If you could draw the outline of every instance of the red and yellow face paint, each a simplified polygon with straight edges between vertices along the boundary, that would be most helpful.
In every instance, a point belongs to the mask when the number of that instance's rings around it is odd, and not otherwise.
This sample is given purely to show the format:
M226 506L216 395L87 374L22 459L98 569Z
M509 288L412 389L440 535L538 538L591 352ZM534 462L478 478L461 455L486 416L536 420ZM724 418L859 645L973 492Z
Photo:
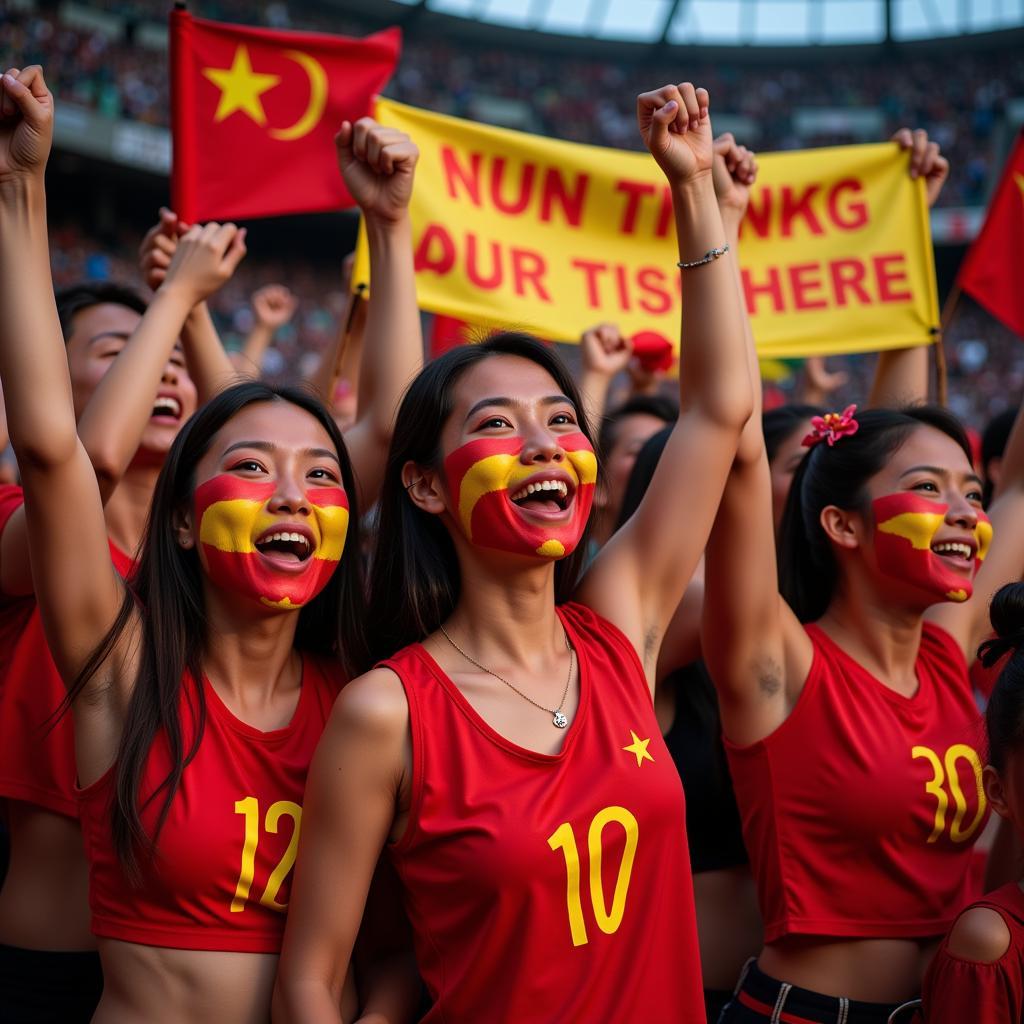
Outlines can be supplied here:
M960 602L968 600L973 592L972 577L987 554L992 538L992 527L988 518L980 509L976 511L978 521L973 531L976 548L971 576L965 576L947 564L943 557L932 551L935 536L944 523L949 506L909 492L901 492L876 499L872 504L875 524L874 539L879 568L888 575L916 585L935 594L938 599Z
M592 447L582 431L559 436L559 442L566 455L564 462L542 466L522 463L520 457L524 444L521 438L483 438L469 442L449 454L444 464L448 486L457 504L457 517L466 536L474 544L515 554L554 559L569 556L579 543L590 513L597 473L597 461ZM567 517L561 522L549 524L529 519L529 514L512 503L511 496L533 478L549 477L551 470L565 471L575 482L575 490Z
M306 492L312 513L305 522L314 534L311 555L288 570L277 566L257 550L255 540L282 522L280 518L271 514L266 507L275 492L274 483L241 479L229 474L221 474L201 484L194 494L195 519L198 524L200 548L210 579L220 587L258 600L266 606L282 610L297 609L311 601L324 589L340 560L344 548L349 518L348 499L342 487L315 487Z

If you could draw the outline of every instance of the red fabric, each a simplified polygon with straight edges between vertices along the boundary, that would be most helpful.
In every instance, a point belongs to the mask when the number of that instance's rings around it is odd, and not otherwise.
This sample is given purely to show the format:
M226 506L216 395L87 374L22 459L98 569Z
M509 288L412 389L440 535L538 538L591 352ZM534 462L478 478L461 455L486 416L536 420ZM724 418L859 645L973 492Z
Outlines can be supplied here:
M68 817L77 817L75 790L76 772L71 714L54 719L67 691L48 649L40 615L34 596L0 598L0 721L0 797L22 801ZM24 503L21 488L11 485L0 487L0 534L6 526L11 514ZM110 542L111 559L117 571L125 577L134 566L131 558Z
M632 336L633 353L644 370L651 373L668 371L674 363L674 356L672 344L667 338L654 331L640 331Z
M922 1007L926 1024L1006 1024L1024 1019L1024 896L1018 883L1011 883L990 894L974 905L992 909L999 913L1010 932L1010 944L1004 955L994 962L986 964L964 959L949 952L948 939L944 941L925 976L922 995Z
M581 605L566 605L559 612L580 660L580 704L558 755L544 755L515 745L490 728L421 646L413 644L383 664L399 674L409 703L413 753L412 801L407 831L391 850L405 893L420 969L434 1002L424 1021L549 1022L627 1020L658 1024L698 1024L705 1021L691 879L685 835L685 803L678 775L658 728L644 675L633 648L619 630ZM614 911L616 879L629 859L626 818L637 822L635 854L621 896L622 920L599 925L595 914ZM575 944L568 907L581 908ZM578 885L570 880L567 863L577 855ZM592 895L591 868L600 871L597 896ZM647 756L623 749L648 742ZM598 850L599 870L589 849Z
M469 323L458 318L442 314L434 314L430 337L430 359L438 358L446 352L469 342L471 328Z
M970 676L974 689L985 704L990 699L996 683L1012 652L1008 652L990 667L985 667L980 660L975 660L971 667Z
M962 262L956 283L1011 330L1024 338L1024 290L1020 286L1020 268L1024 260L1024 133L1020 133L989 206L985 221L977 237Z
M941 934L971 897L972 846L983 830L987 809L978 791L984 746L983 722L974 702L963 655L950 635L934 625L925 624L917 662L918 692L910 699L895 693L848 656L816 626L806 627L815 652L804 690L787 720L765 739L744 748L725 741L746 842L757 882L767 942L802 934L850 937L921 937ZM956 786L950 784L949 763L954 767ZM939 787L936 762L943 770Z
M337 209L354 205L339 174L333 139L343 120L354 121L371 113L373 96L381 90L392 74L400 51L401 31L395 27L361 39L305 32L281 31L195 19L184 10L174 10L170 17L174 160L172 187L176 212L186 221L246 218Z
M235 718L205 679L202 684L208 713L199 751L186 768L159 839L156 860L147 867L143 884L135 889L125 878L113 847L109 806L114 793L114 770L77 794L90 873L90 904L96 936L171 948L277 953L280 949L306 776L312 756L342 682L338 667L305 657L299 703L288 727L264 733ZM165 735L158 736L146 764L141 792L144 802L166 775L171 763ZM180 703L185 750L189 749L194 733L194 708L198 693L194 682L186 678ZM256 840L247 896L239 895L247 840ZM161 804L159 797L143 810L142 821L152 836Z

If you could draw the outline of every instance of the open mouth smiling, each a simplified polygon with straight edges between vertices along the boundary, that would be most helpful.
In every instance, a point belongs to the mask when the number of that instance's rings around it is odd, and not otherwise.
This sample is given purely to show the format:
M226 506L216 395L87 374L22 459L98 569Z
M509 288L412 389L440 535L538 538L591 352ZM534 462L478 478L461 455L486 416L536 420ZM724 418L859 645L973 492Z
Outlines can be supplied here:
M178 399L171 395L162 394L158 395L154 403L151 418L174 420L174 422L180 422L182 410L181 405Z
M276 527L267 531L254 541L254 547L259 554L278 565L293 566L300 566L306 563L313 554L313 540L306 530L292 529L283 529Z
M533 477L509 495L509 500L521 510L540 514L557 516L569 509L575 496L576 486L572 481L560 476L555 477Z

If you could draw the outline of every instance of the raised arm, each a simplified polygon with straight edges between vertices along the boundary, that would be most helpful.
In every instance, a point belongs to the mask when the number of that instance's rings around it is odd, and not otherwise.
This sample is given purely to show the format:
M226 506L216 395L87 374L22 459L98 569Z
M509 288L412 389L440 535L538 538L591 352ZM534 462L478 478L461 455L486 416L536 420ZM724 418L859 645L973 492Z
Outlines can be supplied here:
M615 376L628 367L633 351L632 343L624 337L616 324L603 323L584 331L579 341L582 364L580 388L586 408L585 412L590 429L595 436L599 434L607 403L607 398L610 385Z
M204 295L189 312L181 329L182 344L188 370L196 386L198 400L201 405L227 387L239 380L240 376L224 348L214 325ZM191 226L181 222L173 211L161 207L159 221L146 235L140 247L140 264L148 284L154 291L158 290L166 275L176 251L179 239L189 231ZM240 230L237 244L242 249L238 260L233 261L232 274L245 252L244 242L246 229ZM216 287L221 287L231 277L230 272Z
M639 96L638 121L646 145L666 176L673 196L680 263L696 264L682 270L682 312L680 358L680 414L649 487L636 512L604 548L579 588L580 599L623 629L640 654L653 689L657 657L663 635L702 554L745 421L750 417L753 403L750 375L745 371L746 344L734 252L729 251L715 258L727 241L712 182L712 141L707 92L685 82Z
M95 474L77 432L66 356L50 280L43 174L52 136L54 103L38 66L2 78L0 109L0 378L4 383L11 440L22 470L34 585L52 654L65 681L74 678L92 650L112 624L122 604L123 586L111 563L101 501ZM89 716L94 717L123 693L116 684L97 691Z
M134 455L152 412L160 383L183 326L195 308L229 279L245 253L244 233L231 224L210 224L191 228L180 241L168 269L136 330L97 388L79 423L79 434L95 470L104 501L116 487Z
M975 659L979 644L991 633L989 609L993 595L1004 584L1020 580L1024 574L1024 403L1022 403L1006 445L997 495L988 512L993 530L991 546L975 577L972 598L961 604L945 603L929 609L928 618L942 626L958 641L969 663Z
M362 210L369 245L372 297L369 305L358 387L359 407L356 424L344 435L355 469L363 508L372 505L379 492L399 401L407 385L422 366L423 346L414 277L411 223L408 208L419 150L405 134L364 117L353 125L345 121L336 138L339 163L347 188Z
M887 351L879 354L868 404L872 408L894 408L926 402L929 394L928 368L930 347L926 345ZM912 179L923 179L928 208L933 207L949 175L949 162L941 153L939 145L930 139L924 129L900 128L891 139L910 154L909 173ZM940 337L935 344L942 344Z
M811 650L805 633L779 594L769 466L762 429L760 372L749 320L744 309L742 315L745 344L745 369L754 394L754 411L743 430L709 540L705 560L702 649L718 693L724 731L734 742L749 743L768 735L785 717L794 679L800 687L810 666ZM738 234L749 196L750 173L736 173L745 166L747 156L726 137L716 165L723 195L723 217L730 245L738 245ZM734 282L740 291L737 262ZM726 188L724 174L729 173L731 187Z
M377 669L347 685L339 697L311 765L306 786L301 837L273 1003L273 1024L341 1024L339 1003L378 859L394 823L410 757L408 706L399 679L388 670Z
M285 285L271 284L258 289L250 299L254 319L254 323L240 351L229 354L230 361L239 373L257 378L261 375L263 357L278 330L291 320L297 307L297 299Z

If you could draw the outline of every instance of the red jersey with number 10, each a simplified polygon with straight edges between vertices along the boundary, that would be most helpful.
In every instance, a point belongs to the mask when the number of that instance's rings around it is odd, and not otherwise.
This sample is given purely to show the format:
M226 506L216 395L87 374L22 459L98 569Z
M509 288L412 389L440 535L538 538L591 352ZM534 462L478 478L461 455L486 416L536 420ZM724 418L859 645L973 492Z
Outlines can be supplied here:
M407 831L391 849L414 930L418 963L434 1004L424 1021L509 1022L536 1024L599 1021L694 1024L705 1021L691 879L685 832L685 805L680 779L658 729L645 676L633 647L617 628L579 604L558 610L579 660L580 700L559 754L547 755L517 746L491 728L420 645L412 645L382 664L400 677L409 703L413 754L412 797Z

